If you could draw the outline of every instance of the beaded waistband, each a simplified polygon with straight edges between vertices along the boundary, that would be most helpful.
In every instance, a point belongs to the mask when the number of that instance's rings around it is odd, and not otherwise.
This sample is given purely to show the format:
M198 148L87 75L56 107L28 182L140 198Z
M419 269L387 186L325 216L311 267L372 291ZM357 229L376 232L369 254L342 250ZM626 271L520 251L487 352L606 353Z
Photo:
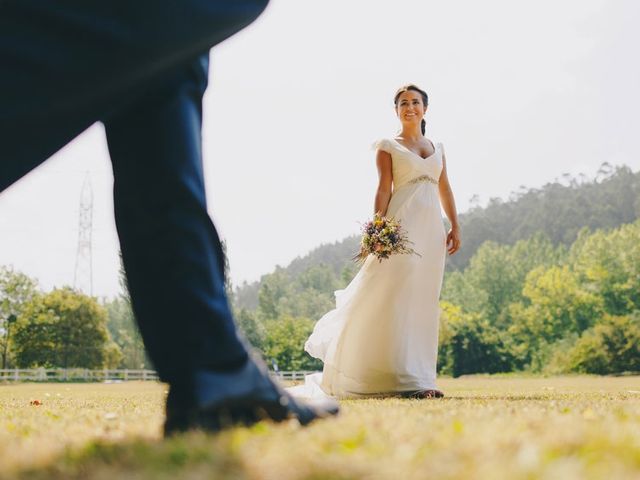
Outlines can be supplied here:
M412 184L414 184L422 182L426 182L438 185L438 180L437 180L432 177L428 175L422 175L420 176L415 178L407 182L407 183Z

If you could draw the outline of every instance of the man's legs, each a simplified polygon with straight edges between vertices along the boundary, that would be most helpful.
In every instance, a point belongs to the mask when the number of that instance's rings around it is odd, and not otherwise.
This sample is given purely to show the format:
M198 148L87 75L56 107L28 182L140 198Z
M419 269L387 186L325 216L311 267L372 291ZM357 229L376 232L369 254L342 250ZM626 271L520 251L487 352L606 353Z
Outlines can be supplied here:
M115 214L125 268L132 295L133 306L150 356L162 379L174 385L189 381L195 370L226 370L239 367L247 358L246 352L238 339L224 291L223 255L217 233L207 213L201 157L201 100L206 87L208 57L204 55L170 78L163 84L105 121L107 138L114 169Z
M118 225L134 303L145 340L163 378L172 378L175 371L184 371L186 365L219 366L239 363L246 355L237 338L222 289L221 252L216 233L206 213L199 152L200 97L206 85L206 67L194 61L211 47L252 22L266 6L267 0L186 0L182 2L69 0L3 0L0 6L0 192L45 160L97 120L106 120L115 160ZM162 138L149 133L165 127L170 107L179 118L164 130ZM130 132L123 132L122 125L132 125L123 119L137 115L145 119ZM145 117L144 108L164 108L162 121ZM170 96L175 105L163 104L157 100L160 95ZM126 156L127 139L138 156ZM147 104L137 99L147 94ZM186 263L177 265L178 257ZM169 165L172 154L176 161ZM149 159L159 162L151 166Z
M116 220L134 308L148 351L162 379L170 384L165 432L169 434L194 427L216 430L235 423L251 424L264 416L278 421L295 416L303 425L316 418L338 412L335 404L312 406L297 402L272 381L262 363L250 360L236 333L224 290L224 259L218 236L207 213L201 155L202 97L206 88L208 56L202 56L178 74L171 77L160 87L151 90L137 101L105 121L107 138L114 168Z
M117 223L134 306L148 349L163 379L171 383L179 413L186 413L166 433L196 426L213 430L223 427L222 418L252 423L263 412L276 421L294 416L302 423L337 412L336 404L312 407L295 401L273 383L259 362L246 361L248 355L237 336L224 294L221 250L216 232L206 212L200 150L201 98L206 82L206 68L195 60L208 49L250 23L263 9L267 0L187 0L183 2L68 0L3 0L0 5L0 191L5 189L96 121L105 121L114 166Z

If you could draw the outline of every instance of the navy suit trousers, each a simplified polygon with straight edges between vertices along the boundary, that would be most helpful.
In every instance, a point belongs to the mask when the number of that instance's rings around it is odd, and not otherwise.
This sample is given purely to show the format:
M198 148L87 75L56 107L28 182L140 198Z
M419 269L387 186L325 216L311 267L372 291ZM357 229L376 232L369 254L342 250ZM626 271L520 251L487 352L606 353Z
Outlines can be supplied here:
M202 96L208 81L208 49L251 23L264 9L268 0L101 0L0 0L0 191L7 188L98 120L104 123L114 174L115 217L134 311L149 354L162 379L176 386L191 384L194 371L201 369L223 370L242 363L248 356L235 328L224 290L223 256L219 238L207 213L201 153Z

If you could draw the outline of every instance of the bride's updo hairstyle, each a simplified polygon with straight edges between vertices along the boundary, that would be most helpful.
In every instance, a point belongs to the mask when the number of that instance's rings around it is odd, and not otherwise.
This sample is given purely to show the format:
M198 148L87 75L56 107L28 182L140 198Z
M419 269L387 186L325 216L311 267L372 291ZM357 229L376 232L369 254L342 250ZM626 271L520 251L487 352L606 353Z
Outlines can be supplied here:
M408 84L399 88L396 93L394 99L394 104L397 109L398 100L401 94L410 91L414 91L420 94L422 98L423 103L425 107L428 106L428 97L427 93L414 84ZM422 133L424 136L426 129L426 123L423 118L421 122L421 127Z

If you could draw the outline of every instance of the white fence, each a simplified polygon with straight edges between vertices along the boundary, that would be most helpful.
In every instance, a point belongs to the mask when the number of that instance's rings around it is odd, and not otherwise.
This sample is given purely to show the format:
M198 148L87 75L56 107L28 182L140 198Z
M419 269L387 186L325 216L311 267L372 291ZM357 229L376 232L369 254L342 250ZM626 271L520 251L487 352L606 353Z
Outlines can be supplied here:
M70 369L49 369L40 368L36 369L0 369L0 382L39 381L43 382L52 381L81 381L94 382L117 381L158 381L158 376L156 372L152 370L104 369L96 370L76 368ZM308 371L282 371L280 372L269 372L275 377L285 381L294 381L303 380L305 375L314 372Z
M308 375L317 372L313 371L285 371L275 372L271 371L270 373L275 377L281 380L288 381L297 381L304 380L305 375Z
M152 370L104 369L95 370L78 368L64 369L50 369L38 368L36 369L8 369L0 370L0 381L91 381L95 382L112 381L136 381L158 380L158 376L156 372Z

